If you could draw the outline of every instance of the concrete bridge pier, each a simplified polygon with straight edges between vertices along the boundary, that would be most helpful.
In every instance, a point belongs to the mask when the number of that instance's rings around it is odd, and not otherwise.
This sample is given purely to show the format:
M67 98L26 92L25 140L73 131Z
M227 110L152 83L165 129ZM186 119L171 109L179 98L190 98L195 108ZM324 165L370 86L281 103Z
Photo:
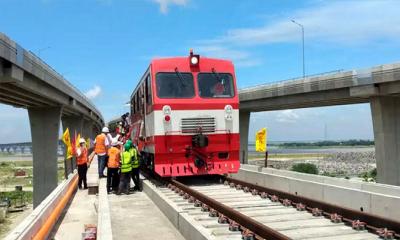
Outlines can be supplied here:
M57 153L58 143L60 124L60 120L62 111L62 107L45 107L41 108L28 108L28 112L30 123L32 141L33 163L33 204L34 208L38 206L57 186L58 182L57 169Z
M240 142L240 162L246 164L248 163L248 138L249 126L250 116L250 112L240 110L239 113L239 122Z
M375 143L375 150L377 165L377 181L380 183L395 185L400 185L400 97L386 96L378 96L376 97L372 97L370 102L373 124Z

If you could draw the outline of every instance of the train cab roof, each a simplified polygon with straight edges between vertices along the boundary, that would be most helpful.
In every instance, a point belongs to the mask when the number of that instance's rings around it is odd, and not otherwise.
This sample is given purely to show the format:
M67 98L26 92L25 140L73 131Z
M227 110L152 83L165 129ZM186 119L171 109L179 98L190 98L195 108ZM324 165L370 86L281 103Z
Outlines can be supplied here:
M234 68L233 63L229 60L220 59L203 57L198 55L196 55L198 58L196 64L192 64L190 55L187 57L179 57L161 58L153 59L151 62L151 70L154 72L168 72L175 71L176 67L180 72L210 72L214 69L220 72L234 72Z

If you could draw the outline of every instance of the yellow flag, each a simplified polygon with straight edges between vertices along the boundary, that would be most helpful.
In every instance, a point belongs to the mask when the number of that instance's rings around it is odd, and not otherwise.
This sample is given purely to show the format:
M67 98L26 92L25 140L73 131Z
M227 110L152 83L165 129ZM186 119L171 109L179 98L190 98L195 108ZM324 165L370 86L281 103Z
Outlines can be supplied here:
M77 138L75 140L76 149L78 149L80 146L79 142L81 137L80 138L80 133L78 133Z
M66 146L67 148L67 155L66 157L67 159L72 158L73 154L72 153L72 148L70 136L69 129L67 128L63 134L62 139L62 140Z
M267 132L266 128L262 128L261 130L256 133L256 151L259 152L266 152L267 148L267 143L266 138L267 140Z
M90 145L90 138L87 138L86 141L86 147L88 148L92 147Z

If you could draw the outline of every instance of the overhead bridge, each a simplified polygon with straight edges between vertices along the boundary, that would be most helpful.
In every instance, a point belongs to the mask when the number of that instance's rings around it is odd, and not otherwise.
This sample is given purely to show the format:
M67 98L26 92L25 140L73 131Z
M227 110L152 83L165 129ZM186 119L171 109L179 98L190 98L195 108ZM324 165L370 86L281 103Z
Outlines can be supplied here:
M239 94L240 106L241 162L247 162L248 133L250 113L254 112L301 108L328 106L347 104L364 103L371 103L371 108L374 132L378 177L378 181L385 184L400 185L400 140L400 113L399 109L400 103L400 63L375 66L367 69L340 72L332 74L310 77L289 81L261 85L240 90Z
M28 109L32 140L33 168L34 206L37 206L57 185L57 153L60 124L61 120L64 129L69 128L71 133L78 132L87 137L94 137L96 132L104 125L104 120L100 112L88 98L52 68L31 52L26 50L5 35L0 32L0 102L16 107Z

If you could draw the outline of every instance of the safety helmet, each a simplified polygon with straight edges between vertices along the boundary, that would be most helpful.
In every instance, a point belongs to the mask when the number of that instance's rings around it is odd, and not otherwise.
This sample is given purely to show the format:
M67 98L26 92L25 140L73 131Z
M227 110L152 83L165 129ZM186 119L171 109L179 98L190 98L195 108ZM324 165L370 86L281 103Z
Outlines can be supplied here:
M131 144L125 143L124 147L125 151L129 150L131 148Z
M109 131L108 127L103 127L102 130L103 133L109 133Z
M80 138L79 143L79 144L86 143L86 142L84 138Z

